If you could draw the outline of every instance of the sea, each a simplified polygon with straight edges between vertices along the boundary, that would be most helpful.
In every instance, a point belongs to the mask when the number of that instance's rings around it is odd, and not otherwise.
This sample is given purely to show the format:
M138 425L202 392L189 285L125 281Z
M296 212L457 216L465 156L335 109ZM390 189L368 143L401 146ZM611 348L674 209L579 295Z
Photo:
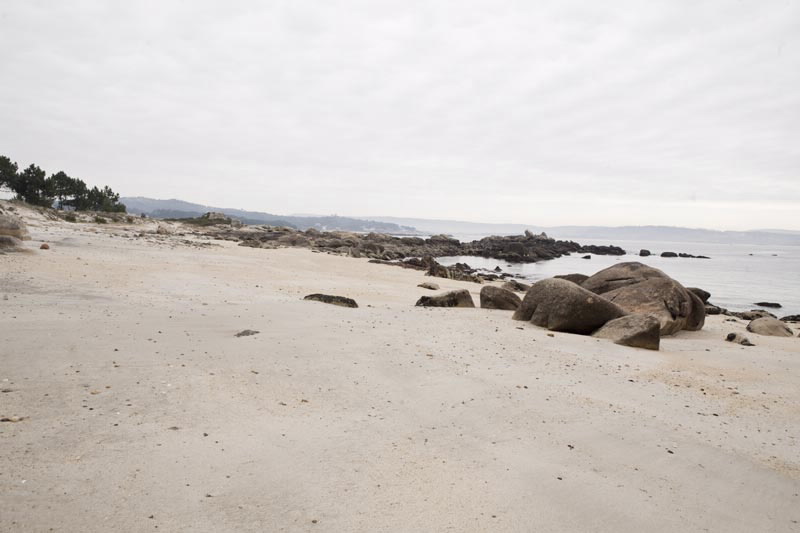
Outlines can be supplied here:
M617 263L635 261L660 269L687 287L699 287L711 293L710 303L735 311L743 311L753 309L767 309L778 317L800 314L800 246L707 243L697 242L645 242L623 241L612 242L575 238L582 245L616 245L626 250L626 256L608 256L589 254L591 259L584 259L585 254L577 254L535 263L509 263L502 260L472 256L455 256L436 258L440 263L447 266L460 262L475 268L491 270L498 266L504 271L532 282L562 274L575 273L590 275ZM707 256L711 259L678 258L664 258L659 255L665 251ZM780 309L770 309L757 306L755 302L774 302L782 305ZM473 235L452 235L464 243L484 237ZM642 248L654 254L645 258L638 255Z

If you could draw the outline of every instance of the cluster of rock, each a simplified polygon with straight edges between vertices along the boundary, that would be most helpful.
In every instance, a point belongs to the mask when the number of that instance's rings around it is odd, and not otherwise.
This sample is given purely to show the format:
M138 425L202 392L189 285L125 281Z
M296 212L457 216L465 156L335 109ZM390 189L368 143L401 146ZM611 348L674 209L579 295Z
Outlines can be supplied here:
M15 251L21 249L23 240L31 240L26 226L22 220L9 211L0 209L0 253L7 251Z
M258 248L275 248L283 246L312 248L320 251L355 257L363 257L384 261L393 261L416 257L473 256L490 257L510 262L528 263L551 259L574 253L591 253L601 255L625 255L625 250L615 246L583 246L572 241L561 241L550 238L544 233L536 235L530 232L517 236L492 236L470 242L462 242L447 235L436 235L426 239L418 237L399 237L377 233L361 234L341 231L323 232L313 229L301 231L290 228L264 227L252 227L239 230L230 230L223 232L225 238L241 241L239 245Z
M695 293L661 271L636 262L616 264L591 276L570 275L546 279L529 286L514 280L506 282L502 287L484 286L480 294L481 308L514 310L513 319L527 321L550 330L607 338L618 344L658 350L661 335L671 335L683 330L697 331L703 327L705 319L705 305ZM433 296L422 296L415 305L430 307L475 307L468 291L462 289ZM523 300L514 294L514 290L527 290Z
M668 258L673 258L677 257L684 258L710 259L710 257L702 255L694 255L686 253L678 253L669 251L665 251L660 254L661 257ZM639 253L639 257L647 257L652 255L652 251L645 249L641 249Z

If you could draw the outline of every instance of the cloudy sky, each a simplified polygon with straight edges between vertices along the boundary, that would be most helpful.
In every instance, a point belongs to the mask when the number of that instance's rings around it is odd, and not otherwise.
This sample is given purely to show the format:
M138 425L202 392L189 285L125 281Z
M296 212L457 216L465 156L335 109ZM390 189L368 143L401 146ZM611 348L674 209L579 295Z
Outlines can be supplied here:
M728 229L779 227L800 230L800 2L793 0L540 1L410 0L164 1L59 1L1 0L0 7L0 151L23 166L35 162L50 172L62 169L92 184L108 184L125 196L150 196L287 214L393 215L546 225L572 224L617 225L661 224Z

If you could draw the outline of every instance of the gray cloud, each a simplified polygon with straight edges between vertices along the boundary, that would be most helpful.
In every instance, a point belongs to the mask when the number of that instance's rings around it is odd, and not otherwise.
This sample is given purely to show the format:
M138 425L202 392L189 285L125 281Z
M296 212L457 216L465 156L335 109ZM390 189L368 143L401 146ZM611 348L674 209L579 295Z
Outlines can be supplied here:
M124 194L179 198L206 203L271 211L399 215L542 224L668 224L728 228L779 226L798 229L800 190L800 4L792 1L442 2L334 2L5 2L0 5L0 66L0 138L3 152L23 164L36 162L51 172L61 168L90 182L107 183Z

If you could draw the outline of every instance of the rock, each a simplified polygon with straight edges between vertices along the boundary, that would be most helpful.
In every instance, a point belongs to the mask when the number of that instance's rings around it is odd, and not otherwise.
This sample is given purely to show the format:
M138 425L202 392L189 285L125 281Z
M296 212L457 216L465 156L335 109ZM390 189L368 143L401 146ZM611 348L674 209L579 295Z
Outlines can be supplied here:
M740 344L746 346L756 346L750 342L749 339L737 333L729 333L726 337L726 341L735 343Z
M687 287L687 289L696 295L705 304L707 304L709 299L711 295L710 293L702 289L694 287Z
M9 213L2 212L0 215L0 236L12 237L21 240L30 240L30 236L24 222L16 216Z
M670 279L665 273L658 269L643 264L638 262L624 262L612 266L600 271L584 280L581 284L582 287L597 294L603 294L622 287L639 283L652 278L663 278Z
M659 320L661 327L661 335L671 335L683 329L694 331L701 329L704 323L705 315L705 307L700 299L677 282L670 278L651 278L636 284L625 286L602 295L629 313L640 313L652 316Z
M0 235L0 250L7 251L15 251L21 249L23 244L21 240L15 237L4 235Z
M661 257L668 258L673 258L678 257L678 254L674 252L663 252L661 255Z
M625 315L624 311L617 305L567 280L552 278L536 282L527 293L520 307L513 315L513 319L528 321L551 330L583 334L590 334L611 320Z
M531 286L525 283L520 282L512 279L507 281L503 283L502 288L512 291L525 292L530 289Z
M351 308L358 308L356 301L350 298L339 296L315 293L305 296L304 300L316 301L339 306Z
M639 256L643 257L647 257L651 255L651 251L650 251L646 249L641 249L639 253Z
M705 307L705 314L708 315L716 315L725 314L726 310L715 305L710 304L706 304Z
M604 245L597 246L595 245L584 245L586 246L581 246L578 250L579 253L589 253L597 255L614 255L619 256L627 254L622 248L616 246Z
M521 303L521 299L511 291L500 287L488 285L483 287L480 293L480 308L507 310L516 311L519 307Z
M591 259L591 255L586 255L581 258L583 259Z
M754 304L761 307L774 308L782 308L782 306L780 303L772 302L758 302Z
M156 231L157 234L162 235L167 235L172 234L172 230L166 225L162 224L158 224Z
M200 217L211 221L229 222L229 217L224 214L219 212L208 212Z
M653 350L658 350L660 341L660 322L652 316L639 314L631 314L608 322L593 334L593 336L612 340L616 344Z
M257 331L257 330L245 329L235 334L235 337L242 337L255 335L261 332Z
M438 290L441 288L438 284L430 282L424 282L416 286L423 288L431 290Z
M49 244L45 243L44 243L40 245L40 249L43 250L49 250L50 248Z
M562 279L572 282L576 284L581 285L589 276L582 274L575 273L571 274L561 275L554 276L555 278Z
M459 289L432 296L423 296L416 302L416 306L429 307L451 307L474 308L475 306L472 298L468 290L464 289Z
M800 322L800 315L788 315L783 317L779 320L786 322Z
M756 334L768 336L789 337L793 336L792 330L785 325L782 321L772 317L762 317L754 320L749 323L746 329L751 332Z

